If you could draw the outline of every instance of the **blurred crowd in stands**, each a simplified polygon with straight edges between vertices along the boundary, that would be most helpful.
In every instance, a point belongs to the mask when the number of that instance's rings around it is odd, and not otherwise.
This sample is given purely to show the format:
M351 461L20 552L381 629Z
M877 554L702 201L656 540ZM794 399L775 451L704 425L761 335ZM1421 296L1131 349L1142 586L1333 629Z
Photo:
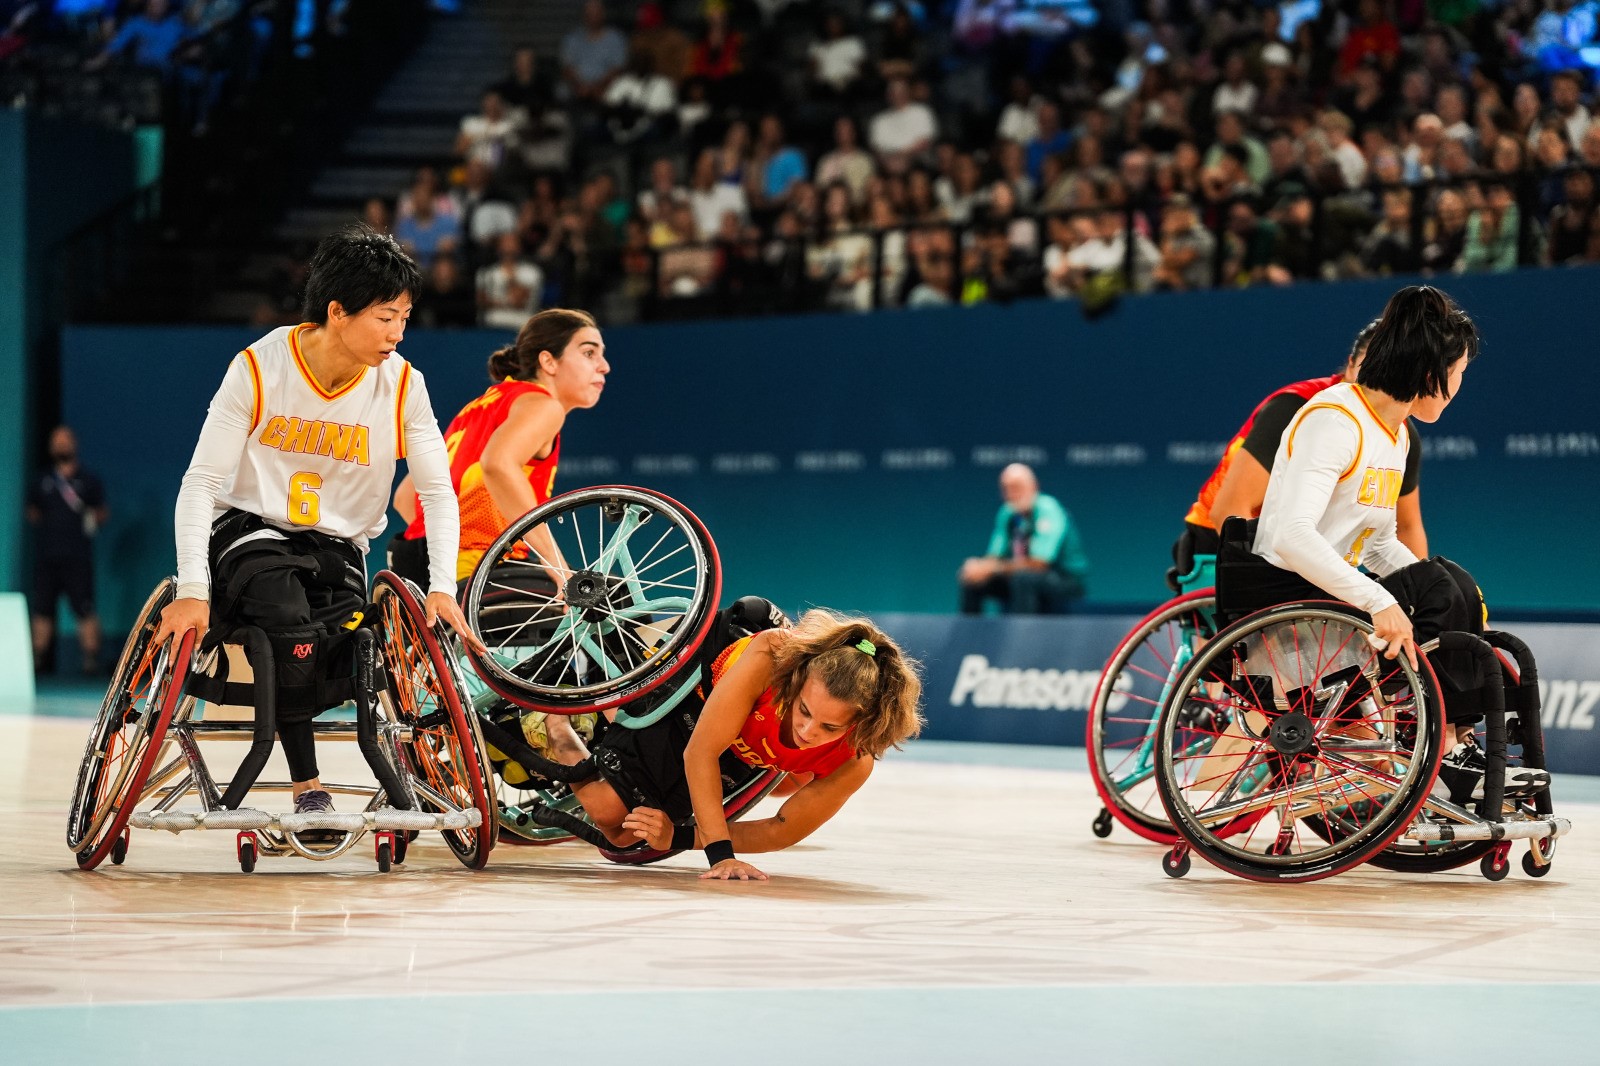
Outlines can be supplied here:
M158 123L171 117L202 137L225 94L253 82L276 35L291 32L281 19L282 5L261 0L0 0L0 98L9 106L29 105L116 125Z
M1176 290L1387 274L1492 271L1600 259L1595 180L1600 170L1600 123L1590 123L1597 3L1572 0L1228 3L983 0L877 2L849 9L801 0L666 6L651 0L617 11L594 0L550 61L523 47L461 124L456 159L422 171L398 203L370 202L367 220L392 230L431 270L439 323L515 325L542 304L594 306L610 317L937 305L1051 296L1102 306L1122 291Z
M1079 298L1092 311L1126 291L1181 290L1403 273L1486 271L1600 260L1600 123L1589 118L1600 51L1593 0L628 0L590 0L554 56L514 46L505 72L488 76L477 112L462 117L454 156L422 169L398 201L373 198L364 216L410 246L431 276L424 318L439 324L515 325L542 305L585 305L613 322L645 317L978 303L1032 297ZM198 1L181 10L147 0L143 12L107 28L100 10L86 18L103 45L93 62L153 63L202 103L209 83L184 72L182 41L214 10L245 7L241 0ZM113 8L131 5L61 0L54 7Z

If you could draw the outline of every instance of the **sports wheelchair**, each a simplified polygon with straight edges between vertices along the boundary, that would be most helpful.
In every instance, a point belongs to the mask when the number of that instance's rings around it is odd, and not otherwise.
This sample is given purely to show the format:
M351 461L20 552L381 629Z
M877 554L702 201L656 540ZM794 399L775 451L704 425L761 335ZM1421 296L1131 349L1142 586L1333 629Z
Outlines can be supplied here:
M461 864L481 869L494 845L486 751L475 719L461 704L461 669L426 620L416 587L386 570L372 582L370 603L356 626L334 635L342 654L323 659L349 664L348 677L319 679L320 692L354 699L355 721L314 722L316 740L356 741L377 782L372 785L323 783L323 790L364 800L360 811L276 815L242 805L248 794L289 790L289 783L257 780L274 746L281 678L274 665L274 640L253 625L215 635L197 655L193 630L158 646L153 639L161 612L175 597L176 579L168 577L150 594L125 644L80 765L66 837L81 869L92 870L108 856L117 865L125 861L131 828L166 830L220 829L234 832L240 869L253 872L259 857L295 854L322 861L347 853L368 832L375 834L375 859L381 872L405 860L408 844L422 831L438 831ZM250 746L230 780L218 782L201 751L201 742L248 742ZM245 651L255 672L252 683L228 681L229 646ZM218 704L254 706L253 721L217 720L208 709ZM200 808L180 809L178 803L193 795Z
M750 596L719 612L721 562L709 531L691 511L667 496L641 488L602 485L558 495L511 524L487 550L463 592L463 614L488 653L465 652L474 672L470 696L496 772L498 823L502 842L544 845L577 837L597 846L611 861L634 864L658 861L676 853L639 845L619 850L586 819L569 786L600 774L634 804L660 805L630 786L620 765L602 748L576 766L553 761L527 736L528 711L575 717L591 742L607 729L645 729L674 713L691 722L710 684L710 663L733 639L786 621L765 601ZM779 785L783 773L723 756L724 812L731 821L741 816Z
M1439 872L1477 862L1486 879L1504 879L1515 839L1530 842L1521 864L1529 876L1549 873L1557 839L1571 829L1568 820L1554 816L1549 787L1515 796L1506 788L1507 766L1546 768L1535 663L1528 646L1506 632L1445 631L1421 644L1418 664L1384 657L1366 614L1344 602L1306 599L1258 609L1239 591L1249 578L1248 565L1228 566L1228 531L1218 567L1212 634L1192 642L1183 666L1163 681L1164 693L1151 739L1154 783L1175 838L1162 859L1164 872L1179 878L1189 872L1191 851L1237 876L1264 882L1301 882L1329 877L1364 863L1401 872ZM1438 777L1449 724L1481 715L1487 772L1471 797L1454 795Z

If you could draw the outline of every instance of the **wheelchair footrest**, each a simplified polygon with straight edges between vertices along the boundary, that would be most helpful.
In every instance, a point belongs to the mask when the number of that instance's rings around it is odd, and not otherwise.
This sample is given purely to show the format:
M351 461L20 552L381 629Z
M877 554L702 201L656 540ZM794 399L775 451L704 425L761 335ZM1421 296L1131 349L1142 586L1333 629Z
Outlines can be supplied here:
M1485 822L1473 824L1453 825L1420 824L1411 826L1404 835L1407 840L1444 842L1480 840L1544 839L1563 836L1572 829L1569 819L1557 817L1507 822Z
M192 830L210 829L235 831L264 829L272 826L274 819L267 812L246 808L231 810L199 811L172 811L157 813L137 810L129 819L133 828L163 830L175 833Z

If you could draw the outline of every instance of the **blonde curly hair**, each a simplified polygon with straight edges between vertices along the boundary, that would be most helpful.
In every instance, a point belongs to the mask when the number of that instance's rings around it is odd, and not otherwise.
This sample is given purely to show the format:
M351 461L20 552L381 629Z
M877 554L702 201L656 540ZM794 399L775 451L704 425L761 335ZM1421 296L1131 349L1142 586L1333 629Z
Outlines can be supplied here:
M817 677L831 696L858 708L848 741L856 752L877 758L919 734L923 720L918 708L921 692L920 664L907 656L889 636L866 618L850 617L824 609L812 609L788 630L775 631L772 652L774 662L772 686L784 711L793 706L802 687L810 677Z

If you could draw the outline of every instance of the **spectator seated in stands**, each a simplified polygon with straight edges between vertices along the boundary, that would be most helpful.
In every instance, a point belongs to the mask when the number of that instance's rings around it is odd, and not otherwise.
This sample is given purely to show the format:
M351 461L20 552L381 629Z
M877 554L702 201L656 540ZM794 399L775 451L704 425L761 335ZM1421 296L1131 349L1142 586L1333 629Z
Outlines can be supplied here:
M1070 514L1054 497L1041 493L1034 470L1016 462L1000 472L1001 503L985 555L967 559L959 572L960 608L963 614L981 614L986 600L994 600L1005 614L1066 614L1073 602L1085 594L1088 564Z
M459 206L461 229L466 241L466 267L470 270L478 264L493 260L500 236L517 230L517 209L504 193L495 187L489 167L479 160L470 160L463 169L463 182L455 198Z
M647 53L652 59L655 72L667 78L676 89L688 76L693 54L693 42L677 27L667 21L661 4L655 0L646 0L638 6L635 16L635 30L630 42L630 50Z
M583 7L583 24L568 33L561 42L560 53L564 89L568 99L580 107L598 107L611 83L624 68L628 57L626 40L620 32L607 24L604 0L586 0Z
M1214 237L1200 223L1192 203L1186 195L1179 193L1169 199L1162 213L1159 245L1160 259L1152 276L1156 287L1170 291L1186 291L1209 287L1213 276Z
M786 205L787 199L796 184L805 180L809 169L804 153L786 142L782 120L776 113L767 113L761 117L751 159L747 191L753 213L770 218Z
M1453 189L1444 189L1439 192L1436 198L1430 236L1423 249L1423 266L1427 273L1438 273L1454 271L1466 245L1468 212L1465 199L1460 192Z
M101 53L86 63L86 69L93 71L102 69L112 60L126 55L135 67L165 75L171 72L173 55L189 31L179 14L173 10L168 0L147 0L143 10L123 23Z
M437 255L456 253L459 242L460 230L459 219L452 205L448 213L440 210L438 197L428 195L414 187L407 214L403 209L394 229L394 236L410 256L424 269L428 269Z
M517 331L538 310L543 277L537 266L523 259L521 242L515 233L502 235L497 244L497 261L478 270L476 281L476 301L483 326Z
M417 316L420 325L430 328L446 328L469 327L476 325L478 318L475 293L463 277L459 261L452 255L441 254L435 258L429 271L428 281L417 302Z
M893 173L904 173L927 154L939 132L934 114L927 105L913 100L910 84L904 79L897 79L889 83L886 93L887 108L872 118L869 134L869 143L885 168Z
M807 54L809 65L810 91L813 99L840 104L850 104L858 99L864 86L864 73L868 54L863 38L851 32L843 14L834 8L824 13L821 37L808 45Z
M1360 263L1367 273L1382 275L1418 273L1424 268L1422 249L1416 245L1413 235L1412 195L1409 190L1389 190L1382 194L1382 219L1370 233L1362 250Z
M479 163L492 172L498 170L507 157L513 155L526 117L522 109L509 109L497 90L491 88L483 94L480 113L463 117L454 150L466 161Z
M489 90L498 94L510 110L523 112L524 121L548 107L553 98L554 90L539 69L536 49L532 45L522 44L514 48L511 69L507 76L490 86Z
M693 48L689 75L705 84L709 99L714 105L725 106L738 101L744 81L744 39L741 33L729 25L726 0L705 0L706 29Z
M636 144L667 134L675 123L677 103L675 86L671 80L657 71L653 54L647 51L635 49L630 55L627 67L610 85L603 98L607 129L613 143L620 145Z
M847 115L841 115L833 123L834 148L819 159L813 177L815 184L822 188L840 181L849 189L853 201L860 203L866 199L868 184L877 172L877 164L872 154L861 147L858 127L854 119Z

